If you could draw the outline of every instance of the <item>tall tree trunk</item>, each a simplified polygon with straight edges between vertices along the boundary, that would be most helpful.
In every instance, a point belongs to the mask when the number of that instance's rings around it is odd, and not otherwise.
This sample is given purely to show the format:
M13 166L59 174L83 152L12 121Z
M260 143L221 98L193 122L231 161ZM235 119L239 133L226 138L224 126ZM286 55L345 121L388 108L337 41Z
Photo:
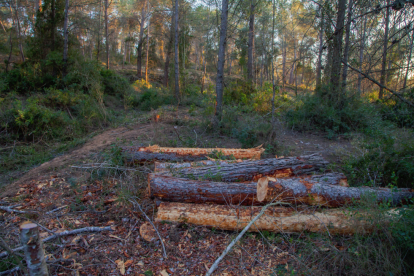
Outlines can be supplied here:
M63 76L66 76L67 72L67 68L68 52L68 18L69 4L69 0L65 0L65 4L64 21L64 40L63 59L63 64L64 62L63 69Z
M173 41L174 29L173 25L174 21L174 12L171 17L171 22L170 27L171 25L170 32L169 41L168 41L166 57L165 56L164 73L164 86L167 87L168 87L169 74L169 69L170 59L172 52Z
M220 38L219 45L217 70L216 87L216 100L215 121L214 123L217 128L221 121L222 116L223 94L223 80L224 70L225 56L227 37L228 11L228 0L222 0L222 12L221 17Z
M99 61L100 55L100 44L101 40L100 36L101 30L100 32L101 28L101 12L102 0L99 0L99 6L98 23L98 34L97 49L97 53L96 57L97 61Z
M106 67L108 70L110 66L109 63L109 48L108 25L108 0L105 0L105 11L104 9L105 15L104 14L105 18L105 36L106 54Z
M294 82L294 73L296 66L296 41L294 38L294 57L290 73L289 80L289 84L291 84L291 86Z
M322 61L323 47L324 39L323 41L324 27L325 29L324 14L322 7L320 10L321 18L320 28L319 39L319 44L318 59L317 63L316 80L316 88L318 88L321 86L322 66Z
M205 93L204 92L204 87L206 75L206 66L207 60L206 62L207 54L207 46L209 42L209 30L208 28L206 35L206 44L204 48L203 66L204 66L202 79L201 88L201 94ZM210 9L208 7L207 20L209 22Z
M414 37L414 30L412 31L413 33L411 39L410 45L409 47L410 49L407 62L407 66L405 75L403 85L403 87L401 88L405 89L406 87L407 80L409 71L410 64L412 56L413 45Z
M352 18L353 0L349 0L348 6L347 19L346 29L345 42L344 55L343 59L345 63L348 63L349 52L350 44L349 38L350 36L350 31L352 20ZM348 68L347 66L343 66L342 79L342 86L345 90L346 87L347 81L347 74Z
M149 57L149 44L150 26L150 19L148 19L147 32L147 41L146 58L146 62L145 75L145 79L148 84L148 75ZM149 13L149 0L147 3L147 10Z
M365 16L364 21L363 28L361 33L362 33L361 41L360 43L359 62L359 70L362 71L362 66L364 58L365 37L366 33L367 17L366 18ZM357 90L360 95L362 91L361 89L362 79L363 78L362 74L358 74L358 77Z
M178 43L179 36L178 29L178 19L179 15L178 8L178 0L175 0L175 39L174 43L175 51L175 95L178 104L180 101L180 96L179 77L179 62Z
M331 74L330 81L333 90L330 96L334 100L339 101L341 98L341 89L340 84L341 68L342 50L343 34L344 22L346 10L346 0L338 0L337 17L336 25L333 39L332 56Z
M249 82L253 84L253 80L254 56L254 40L255 34L254 30L255 12L255 5L254 0L251 0L250 14L249 23L248 44L248 51L247 72L247 78Z
M275 22L275 0L273 0L272 3L272 32L271 41L272 39L271 48L271 57L272 83L272 102L271 100L272 106L272 111L271 109L272 115L272 132L270 137L271 141L269 142L273 142L272 140L274 139L276 135L275 128L275 98L276 86L275 82L274 61L274 42Z
M6 72L8 72L8 68L10 64L12 55L13 47L12 35L12 31L11 30L9 36L10 50L9 55L6 65L6 69L5 67Z
M18 44L20 52L21 57L23 62L25 62L25 57L24 55L22 42L21 35L20 21L19 16L18 10L19 8L16 0L15 7L15 19L16 17L15 25L17 36Z
M143 40L146 12L145 8L146 6L147 0L145 0L144 4L141 11L141 17L140 28L138 45L137 50L137 76L138 78L142 78L142 50Z
M386 81L386 66L387 56L388 36L389 29L390 11L390 7L386 7L385 25L385 29L383 45L382 64L381 69L380 84L384 87ZM383 87L382 87L380 87L379 96L378 94L379 99L383 99ZM387 6L390 4L390 0L387 0L386 4Z

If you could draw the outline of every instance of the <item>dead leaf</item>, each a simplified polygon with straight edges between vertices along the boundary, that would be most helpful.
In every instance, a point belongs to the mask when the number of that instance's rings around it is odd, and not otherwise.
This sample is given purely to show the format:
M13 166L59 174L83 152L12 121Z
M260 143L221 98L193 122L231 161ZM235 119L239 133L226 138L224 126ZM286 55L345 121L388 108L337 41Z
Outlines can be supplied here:
M127 268L132 265L133 261L131 258L130 260L126 261L125 264L125 268Z
M115 263L116 263L118 268L120 271L121 275L125 275L125 265L124 260L123 262L120 258L119 260L116 260Z
M268 179L267 177L263 177L259 179L257 183L257 200L260 202L262 202L265 198L267 194L268 184Z
M169 275L166 270L164 270L159 273L163 276L169 276Z

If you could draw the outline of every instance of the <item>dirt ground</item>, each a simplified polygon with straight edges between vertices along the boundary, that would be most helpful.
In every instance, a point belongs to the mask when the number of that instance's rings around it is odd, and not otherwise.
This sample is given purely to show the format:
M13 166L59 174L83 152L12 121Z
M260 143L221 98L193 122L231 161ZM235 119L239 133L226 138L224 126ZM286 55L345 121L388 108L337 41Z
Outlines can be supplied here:
M151 165L139 167L135 175L116 172L102 176L99 172L93 172L72 168L71 166L103 161L104 156L103 152L108 151L113 144L122 145L158 144L164 146L179 144L189 137L199 147L216 147L237 148L241 146L238 141L229 137L215 136L196 126L190 127L192 119L185 110L166 112L157 123L152 115L147 122L104 131L92 138L80 147L33 168L19 179L4 188L0 200L0 205L9 206L18 204L17 208L24 213L6 212L0 211L0 234L13 249L19 245L19 224L28 219L35 221L41 225L41 234L44 238L61 231L93 226L97 227L112 226L112 231L86 233L64 237L47 244L45 249L48 257L50 269L53 275L203 275L234 237L234 233L217 229L210 229L183 224L158 224L157 226L166 248L167 258L163 257L160 241L146 242L139 233L139 229L147 220L141 211L130 203L134 199L153 220L157 205L146 194L146 174L152 170ZM289 236L280 239L277 246L270 244L259 234L249 234L243 240L221 264L214 275L271 275L276 269L284 271L297 264L292 254L296 251L296 243L288 242ZM338 161L341 155L351 149L350 141L343 140L328 140L322 136L300 133L287 129L280 123L277 135L279 155L294 156L319 153L332 162ZM8 269L13 267L13 258L7 258L0 261ZM338 242L338 251L343 246ZM273 157L268 154L263 157ZM35 213L25 213L30 210Z

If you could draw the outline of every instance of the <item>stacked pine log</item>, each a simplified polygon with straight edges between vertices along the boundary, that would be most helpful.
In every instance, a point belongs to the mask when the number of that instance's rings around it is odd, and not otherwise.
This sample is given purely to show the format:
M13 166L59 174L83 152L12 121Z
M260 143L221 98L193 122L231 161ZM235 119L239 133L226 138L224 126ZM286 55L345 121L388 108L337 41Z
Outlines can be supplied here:
M363 187L349 187L345 176L341 173L327 172L328 162L317 154L297 157L261 159L262 148L244 150L232 149L207 149L161 148L157 146L150 148L140 148L129 155L131 161L143 161L147 154L157 154L155 160L184 161L197 161L184 163L165 163L155 162L154 173L148 174L148 187L150 196L160 201L156 221L182 222L228 230L241 230L266 206L264 213L251 227L250 231L266 230L276 232L300 232L304 231L349 234L370 232L373 228L374 221L369 219L366 210L346 208L363 200L382 202L388 202L395 205L403 203L414 196L413 190L407 189L394 189ZM238 158L247 158L251 160L205 160L213 150L220 150L223 155L232 155ZM392 215L384 215L382 223L387 223Z

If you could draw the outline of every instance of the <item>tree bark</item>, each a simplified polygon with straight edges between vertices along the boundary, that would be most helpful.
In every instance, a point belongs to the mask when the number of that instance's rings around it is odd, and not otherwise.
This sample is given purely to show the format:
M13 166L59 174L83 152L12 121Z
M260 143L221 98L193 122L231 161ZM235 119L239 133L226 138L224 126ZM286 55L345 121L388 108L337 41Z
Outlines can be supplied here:
M141 11L141 18L140 25L139 40L137 50L137 76L138 78L142 78L142 48L143 42L144 28L145 24L146 12L145 8L146 6L147 0L145 0L144 4Z
M248 51L247 72L247 78L250 83L253 83L253 79L254 57L254 39L255 35L254 31L255 11L255 7L254 0L251 0L250 11L249 23L248 44Z
M236 149L214 148L175 148L161 147L154 145L155 146L143 147L123 147L124 154L130 162L138 162L151 160L170 161L187 161L206 160L209 154L219 153L225 156L233 156L237 159L241 159L245 158L250 159L260 159L260 155L265 150L261 147L249 149Z
M109 69L109 48L108 31L108 0L105 0L104 4L105 4L104 14L105 18L104 17L105 23L105 36L106 54L106 68Z
M333 41L332 56L331 75L330 82L332 86L332 92L331 96L332 100L340 100L342 95L341 94L340 78L341 74L341 66L342 50L343 34L344 22L346 10L346 0L338 0L338 8L336 25L334 35Z
M321 20L320 26L319 41L318 61L317 62L316 81L316 88L318 88L321 86L322 66L322 62L323 46L324 42L323 37L325 25L324 22L324 13L322 8L320 8Z
M349 0L348 6L347 19L346 30L345 41L345 45L343 59L347 64L348 62L350 43L349 39L350 37L350 31L352 20L353 0ZM348 68L347 66L343 66L342 79L342 86L345 90L347 83L347 76Z
M65 0L65 5L64 24L64 40L63 59L63 64L64 62L63 69L63 76L65 77L67 73L67 68L68 50L68 18L69 4L69 0Z
M99 61L100 55L100 44L101 40L100 36L101 30L100 32L101 28L101 10L102 0L99 0L99 6L98 23L98 34L97 49L97 53L96 57L97 61Z
M303 231L336 234L370 233L374 228L374 222L369 219L360 219L365 217L361 210L353 211L339 209L327 210L316 212L312 209L306 209L283 207L268 207L263 214L248 231L255 232L260 231L281 232L285 233L290 232L302 233ZM224 230L241 230L255 217L260 213L263 207L252 207L197 204L173 203L164 202L160 204L155 221L160 222L164 221L184 223L212 227ZM384 220L384 224L388 221Z
M402 189L398 191L387 189L378 189L367 187L344 187L339 184L346 185L346 177L342 174L334 173L323 175L318 175L302 178L272 179L274 181L269 181L262 200L258 199L258 183L231 183L191 180L153 174L149 174L148 179L148 188L150 192L150 196L161 200L186 203L210 203L226 205L264 205L278 201L294 204L303 204L333 208L348 205L352 205L363 199L371 197L378 202L391 202L396 205L402 203L406 203L409 199L414 197L414 193L407 191L407 189Z
M216 84L216 102L214 124L218 128L222 118L223 98L223 88L224 90L223 83L224 71L225 55L227 38L228 4L228 0L222 0L222 8L221 19L220 36L218 58Z
M171 18L171 23L170 34L167 49L166 57L164 67L164 86L168 88L169 74L170 59L172 52L173 41L174 31L174 26L173 28L174 22L174 13L172 13Z
M381 67L380 84L384 86L385 86L386 78L386 68L387 56L388 36L389 29L390 11L390 7L386 7L385 25L385 29L383 45L382 63ZM383 91L384 91L383 87L380 87L378 98L381 99L383 98ZM391 0L387 0L385 5L389 6Z
M16 1L15 6L15 10L16 24L15 24L17 36L18 44L20 52L21 58L22 58L22 62L25 62L25 57L24 55L22 42L21 35L20 18L19 20L18 8L19 8L17 4L17 0Z
M175 42L174 40L175 55L174 59L175 63L174 65L175 71L175 89L174 89L177 102L179 105L180 100L180 96L179 77L179 62L178 43L179 36L178 29L178 19L179 15L178 10L178 0L175 0Z
M24 246L25 258L27 265L28 270L30 275L37 276L48 276L49 274L45 259L43 245L42 241L39 236L38 226L33 223L29 222L21 225L20 228L20 234L21 242Z
M224 182L255 181L264 176L274 177L278 178L283 177L311 174L326 168L329 163L320 156L315 154L311 155L298 157L276 158L248 161L235 164L228 164L220 166L212 166L196 168L189 168L178 171L176 176L186 178L208 180L219 179Z
M365 40L366 31L367 17L365 17L363 27L361 40L360 44L359 63L359 70L362 71L362 66L364 58L364 54ZM361 86L363 77L362 74L358 74L358 77L357 90L360 95L362 91Z
M407 62L407 66L405 75L403 85L403 89L407 88L406 87L407 80L409 71L410 65L412 54L413 47L414 35L414 29L412 32L411 40L409 48L410 48L409 54Z
M147 32L147 39L146 56L146 62L145 75L145 79L148 84L148 75L149 57L149 44L150 26L150 19L148 19ZM149 2L147 2L147 10L149 13Z
M243 161L239 159L240 160L206 160L194 162L177 163L161 162L154 162L154 172L161 172L170 170L177 170L185 168L200 167L207 166L222 165L232 163L236 163L243 162Z

